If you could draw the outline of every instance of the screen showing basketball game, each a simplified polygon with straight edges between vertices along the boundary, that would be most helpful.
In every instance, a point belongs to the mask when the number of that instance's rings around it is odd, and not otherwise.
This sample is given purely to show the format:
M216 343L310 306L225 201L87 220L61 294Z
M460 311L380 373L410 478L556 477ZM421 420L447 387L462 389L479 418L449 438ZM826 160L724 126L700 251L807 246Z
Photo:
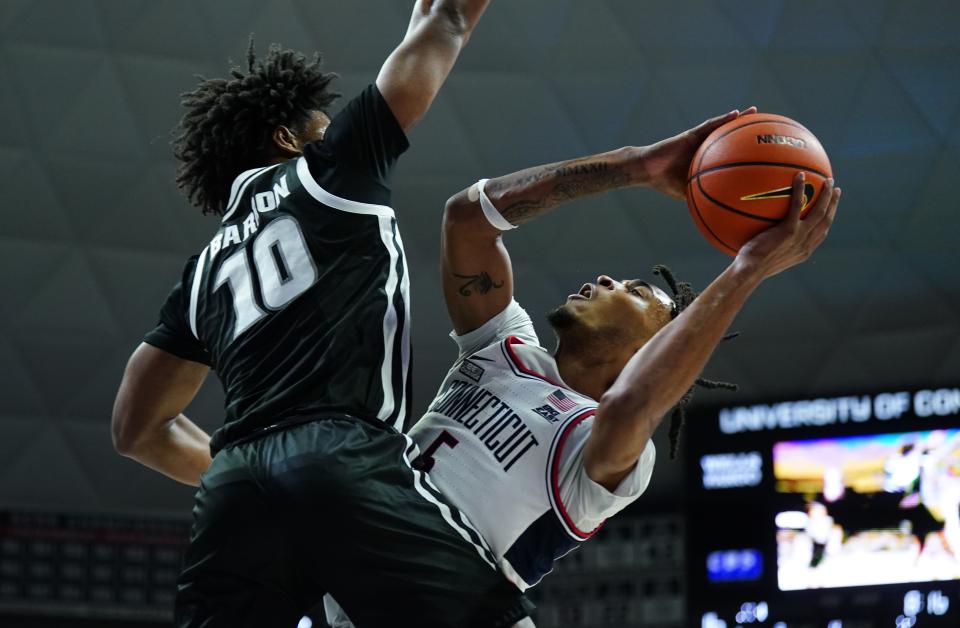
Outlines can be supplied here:
M960 579L960 429L780 442L773 446L773 468L778 507L775 515L778 587L782 591Z
M860 394L800 400L780 400L703 409L687 422L688 570L690 614L702 628L725 628L753 623L779 628L821 626L870 628L884 626L960 626L960 387Z

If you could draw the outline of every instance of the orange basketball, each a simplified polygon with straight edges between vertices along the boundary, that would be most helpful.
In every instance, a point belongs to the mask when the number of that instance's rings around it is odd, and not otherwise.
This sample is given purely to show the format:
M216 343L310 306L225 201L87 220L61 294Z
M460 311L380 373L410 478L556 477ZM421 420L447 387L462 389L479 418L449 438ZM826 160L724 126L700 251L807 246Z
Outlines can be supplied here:
M712 132L701 145L690 166L687 193L688 206L694 221L706 239L718 249L734 256L742 245L758 233L780 222L788 212L793 178L798 170L806 172L804 214L818 197L826 179L833 176L829 160L820 142L809 130L795 121L783 116L762 113L744 116L730 122Z

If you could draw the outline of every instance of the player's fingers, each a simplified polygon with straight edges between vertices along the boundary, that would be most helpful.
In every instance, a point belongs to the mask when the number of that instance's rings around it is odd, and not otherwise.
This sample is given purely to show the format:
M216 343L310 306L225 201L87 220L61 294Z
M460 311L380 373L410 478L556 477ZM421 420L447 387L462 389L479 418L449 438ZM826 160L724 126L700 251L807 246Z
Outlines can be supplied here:
M750 115L758 113L758 108L755 106L751 106L744 110L741 110L739 116L741 117L746 115Z
M805 223L812 227L820 223L827 215L830 206L833 201L833 192L835 188L835 181L831 178L827 178L824 183L819 196L817 200L814 204L808 211L804 219Z
M800 171L795 174L792 185L792 192L789 210L785 220L787 224L795 227L799 222L804 203L805 175L804 171Z
M841 194L840 188L833 188L830 194L826 212L824 217L810 230L809 237L807 241L809 250L815 249L826 237L833 223ZM827 196L826 191L823 195Z
M831 227L835 219L837 209L842 192L841 188L833 187L825 216L821 223L824 228L823 236L824 238Z
M702 142L713 130L737 118L740 114L739 110L734 110L722 115L711 118L705 121L690 131L690 132L697 140Z
M842 189L838 187L835 187L833 193L833 197L828 208L827 219L832 226L833 221L834 221L839 202L842 194Z

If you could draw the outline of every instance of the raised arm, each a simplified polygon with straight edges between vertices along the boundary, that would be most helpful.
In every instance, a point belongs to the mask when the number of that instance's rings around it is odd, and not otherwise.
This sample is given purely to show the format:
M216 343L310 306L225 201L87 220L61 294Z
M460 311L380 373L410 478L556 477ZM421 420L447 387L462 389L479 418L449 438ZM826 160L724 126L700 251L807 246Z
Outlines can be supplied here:
M198 486L201 475L210 464L209 436L182 413L195 396L210 369L205 365L183 359L143 342L135 351L128 362L114 405L111 424L114 446L118 452L185 484Z
M448 199L445 207L442 238L442 274L444 295L455 332L462 334L478 328L508 305L513 295L513 279L510 259L501 237L503 232L525 223L566 202L611 190L634 186L649 185L670 196L682 197L689 163L703 139L717 127L741 115L738 111L710 119L695 128L652 145L643 147L626 147L605 153L531 168L486 181L481 191L479 182Z
M427 111L488 4L490 0L416 0L407 32L402 42L387 58L376 80L376 84L404 131L409 131Z
M794 179L792 204L788 217L779 225L758 235L744 246L730 266L682 313L663 328L632 357L617 379L600 400L592 431L584 451L584 464L590 478L608 488L615 488L635 465L646 444L666 414L693 384L736 315L749 297L762 281L806 260L825 238L834 218L841 191L829 180L817 202L804 220L800 220L803 197L804 180L801 172Z

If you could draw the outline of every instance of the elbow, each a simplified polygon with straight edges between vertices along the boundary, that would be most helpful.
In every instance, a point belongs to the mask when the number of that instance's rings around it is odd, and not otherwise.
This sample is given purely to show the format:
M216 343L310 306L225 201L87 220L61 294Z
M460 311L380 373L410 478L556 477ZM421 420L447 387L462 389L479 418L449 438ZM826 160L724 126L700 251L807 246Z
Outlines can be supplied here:
M433 19L437 21L438 25L442 27L445 32L454 37L461 38L466 37L472 30L473 25L469 21L462 0L436 0L433 6Z
M114 408L111 420L111 434L113 446L116 452L121 455L128 457L134 457L140 437L132 427L133 421L129 413L125 412L120 408Z
M468 240L474 242L497 241L503 233L489 222L478 201L469 199L469 188L448 199L445 205L442 224L442 232L445 241L461 241Z
M124 423L121 417L114 413L111 420L111 431L112 441L114 449L118 454L126 456L132 452L133 446L133 440L130 436L128 430L124 427Z
M476 219L476 215L479 210L476 203L470 203L465 194L461 192L449 198L445 204L443 216L443 224L445 230L470 222Z

